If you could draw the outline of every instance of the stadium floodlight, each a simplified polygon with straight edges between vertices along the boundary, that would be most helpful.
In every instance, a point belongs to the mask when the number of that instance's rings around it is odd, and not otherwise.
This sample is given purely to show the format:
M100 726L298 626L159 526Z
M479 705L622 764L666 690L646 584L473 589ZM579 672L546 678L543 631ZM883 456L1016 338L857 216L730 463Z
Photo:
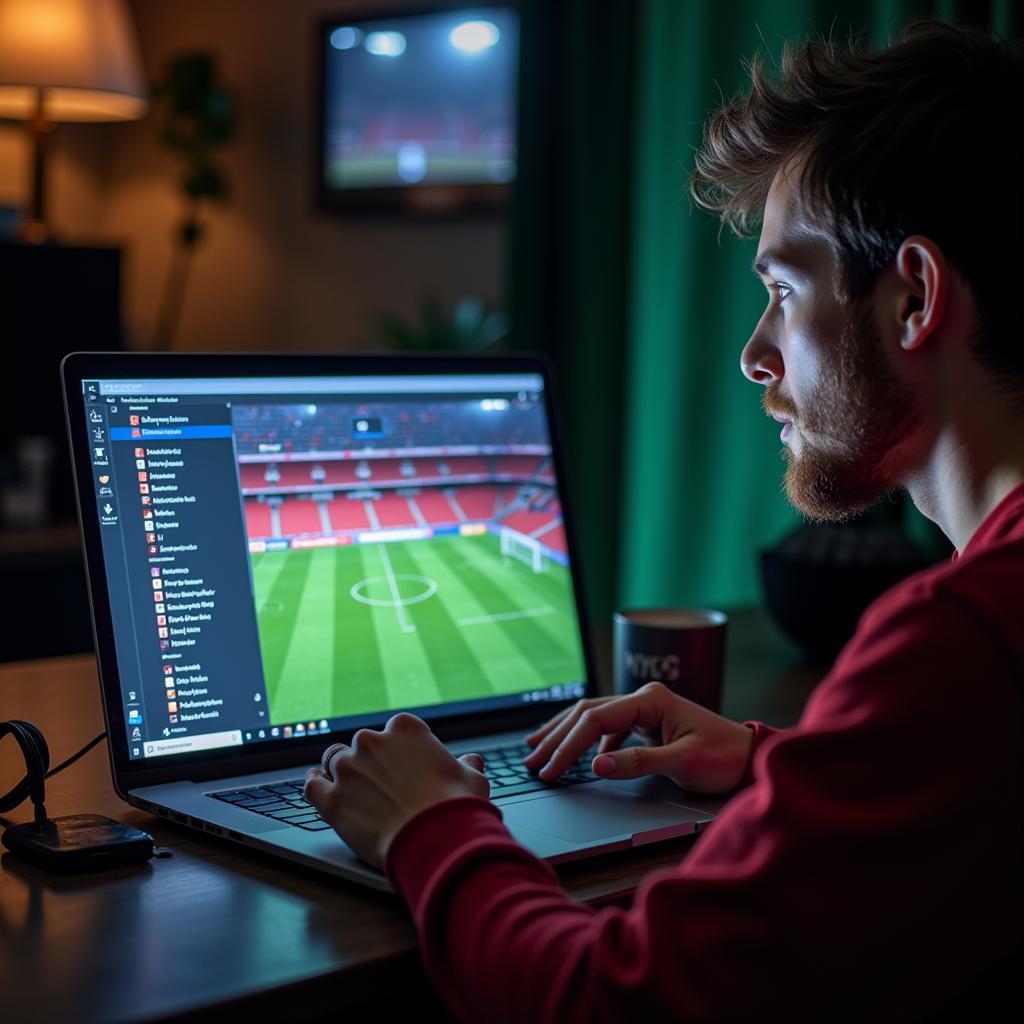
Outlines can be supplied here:
M377 56L394 57L400 56L406 50L406 39L402 33L395 31L376 31L367 34L364 44L365 49L370 53Z
M542 573L545 568L543 547L536 539L502 525L500 533L500 548L502 556L511 558L529 566L534 573Z
M500 33L496 25L491 22L483 20L476 20L463 22L453 28L449 35L449 40L454 47L464 53L473 55L478 54L495 45L500 38Z
M363 34L360 30L353 27L345 26L335 29L330 36L330 43L332 47L338 50L348 50L357 46L362 39Z

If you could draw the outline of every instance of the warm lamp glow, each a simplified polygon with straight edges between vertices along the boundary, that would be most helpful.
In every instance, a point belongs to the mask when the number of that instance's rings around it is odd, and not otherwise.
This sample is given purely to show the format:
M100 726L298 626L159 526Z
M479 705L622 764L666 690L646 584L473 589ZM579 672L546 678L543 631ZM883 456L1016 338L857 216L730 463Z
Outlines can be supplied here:
M109 121L137 119L147 111L148 104L132 29L123 0L0 0L0 117L28 120L39 116L48 121Z

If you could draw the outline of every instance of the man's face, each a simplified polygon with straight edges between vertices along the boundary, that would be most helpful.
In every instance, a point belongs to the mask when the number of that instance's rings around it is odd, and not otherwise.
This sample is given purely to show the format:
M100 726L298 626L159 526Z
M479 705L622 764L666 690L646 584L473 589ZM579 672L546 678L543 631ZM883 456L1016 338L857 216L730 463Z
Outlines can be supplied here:
M787 465L784 483L790 503L812 519L840 521L862 511L899 484L904 471L899 452L922 419L913 391L897 376L888 359L872 305L866 300L855 305L841 302L837 295L838 266L827 238L815 229L802 209L790 177L778 173L767 196L755 270L769 290L769 303L740 358L746 377L766 386L761 401L767 414L786 424L781 431Z

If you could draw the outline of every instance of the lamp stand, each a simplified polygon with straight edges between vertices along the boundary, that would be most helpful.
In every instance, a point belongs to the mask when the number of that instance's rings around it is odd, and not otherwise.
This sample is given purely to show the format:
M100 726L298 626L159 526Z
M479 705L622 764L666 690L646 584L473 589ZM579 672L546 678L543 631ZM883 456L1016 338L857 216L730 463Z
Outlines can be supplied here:
M31 244L42 244L53 240L52 232L46 221L46 175L47 153L50 137L57 126L44 115L43 90L39 88L35 115L26 122L32 145L32 157L30 181L30 204L28 212L19 229L19 240Z

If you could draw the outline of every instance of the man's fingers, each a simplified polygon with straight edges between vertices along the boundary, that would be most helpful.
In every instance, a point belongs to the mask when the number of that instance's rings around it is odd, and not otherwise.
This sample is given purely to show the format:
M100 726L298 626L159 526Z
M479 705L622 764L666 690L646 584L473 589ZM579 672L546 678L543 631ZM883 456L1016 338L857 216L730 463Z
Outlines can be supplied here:
M676 779L685 772L688 760L688 751L685 740L673 745L652 747L642 746L632 746L600 755L593 760L593 771L602 778L631 779L654 774L661 774Z
M618 697L586 698L569 707L545 724L533 736L541 736L534 750L524 758L524 763L532 772L546 764L554 750L582 714L590 708L600 706L608 702L622 699Z
M539 729L531 738L527 738L527 743L535 748L524 757L524 763L532 770L546 762L553 736L560 736L571 722L574 714L578 712L579 706L575 705L566 709Z
M600 755L592 762L595 773L603 778L631 779L652 773L651 760L651 748L635 746Z
M467 753L459 756L458 760L472 769L477 773L471 784L481 796L488 797L490 793L490 783L484 772L485 762L483 756L477 753Z
M601 754L619 749L632 735L632 730L627 730L611 735L606 735L601 741L598 747L598 753Z
M331 745L325 749L321 757L321 763L320 767L323 775L329 780L335 779L332 763L335 756L342 750L349 749L347 744L339 742Z
M606 734L616 734L631 730L637 723L653 721L658 709L652 707L649 695L633 693L597 706L593 706L583 711L572 725L558 741L547 763L539 772L540 777L546 781L556 778L600 738Z
M524 758L524 763L531 771L535 771L547 763L554 750L573 726L586 707L591 706L589 702L584 700L569 708L559 720L549 723L544 735L533 751Z
M308 771L304 789L304 796L308 801L319 809L323 798L330 790L333 783L327 779L321 768L317 766L312 768Z
M555 727L564 720L574 709L577 705L573 705L564 709L525 737L525 742L530 746L534 746L538 743Z
M576 702L558 713L531 733L527 734L524 741L530 746L534 746L551 733L552 730L565 723L566 719L573 714L578 714L583 708L602 704L618 698L612 696L584 699Z
M424 720L408 712L399 712L391 717L385 725L384 732L410 730L414 731L418 730L430 732L430 728Z

